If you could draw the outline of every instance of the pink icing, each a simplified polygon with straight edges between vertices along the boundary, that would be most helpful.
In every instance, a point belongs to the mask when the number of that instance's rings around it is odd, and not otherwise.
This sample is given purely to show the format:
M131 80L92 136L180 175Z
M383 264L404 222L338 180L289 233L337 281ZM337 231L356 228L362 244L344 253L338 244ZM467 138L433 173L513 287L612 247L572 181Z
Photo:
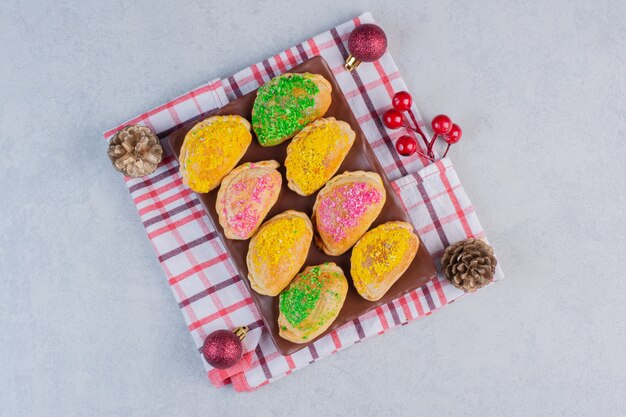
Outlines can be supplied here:
M381 199L381 193L377 190L370 187L365 183L360 182L341 186L335 189L333 193L325 195L319 203L317 211L317 217L320 229L326 233L330 234L334 240L339 241L345 237L345 231L356 226L360 218L370 205L379 203Z
M272 187L271 174L267 173L253 181L241 180L231 184L231 189L237 194L243 193L251 187L253 187L249 199L240 199L236 201L227 200L224 205L223 214L235 235L242 237L249 235L257 225L261 214L260 209L261 199L262 193Z

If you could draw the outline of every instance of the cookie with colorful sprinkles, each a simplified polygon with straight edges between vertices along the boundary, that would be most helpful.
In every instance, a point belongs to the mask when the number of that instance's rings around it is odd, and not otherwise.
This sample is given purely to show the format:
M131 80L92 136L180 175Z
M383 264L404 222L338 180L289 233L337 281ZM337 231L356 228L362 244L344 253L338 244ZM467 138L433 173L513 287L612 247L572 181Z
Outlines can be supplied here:
M408 268L417 253L419 246L419 239L409 223L398 221L391 221L378 226L364 234L354 247L351 256L351 275L355 288L362 297L371 301L378 301L402 275Z
M342 173L331 179L318 194L312 210L312 221L315 233L314 239L317 246L327 254L333 256L338 256L349 250L368 229L381 212L386 201L386 192L380 175L374 172L355 171Z
M291 138L308 124L314 120L323 116L330 106L332 86L322 75L307 73L287 73L274 78L259 88L252 108L252 125L258 141L263 146L275 146Z
M306 260L313 237L313 230L311 222L305 213L289 210L275 216L263 223L250 242L246 259L248 271L248 279L253 290L260 294L272 296L278 295L291 281L298 272Z
M256 162L247 162L234 169L223 179L216 198L216 211L225 235L228 239L243 240L249 239L259 227L267 214L277 201L280 193L283 178L277 169L281 165L274 160Z
M236 165L244 155L252 140L250 123L243 117L237 115L212 116L196 124L185 136L179 155L180 171L183 183L198 193L207 193L219 186L222 180Z
M287 289L280 294L279 301L279 315L278 319L279 335L283 338L295 343L305 343L315 338L324 332L337 317L345 301L348 289L348 283L342 269L333 262L315 266L309 266L296 276Z
M308 125L294 137L287 147L287 153L285 164L288 187L297 193L304 196L311 195L322 187L337 171L354 143L356 135L348 123L337 120L333 117L317 119Z

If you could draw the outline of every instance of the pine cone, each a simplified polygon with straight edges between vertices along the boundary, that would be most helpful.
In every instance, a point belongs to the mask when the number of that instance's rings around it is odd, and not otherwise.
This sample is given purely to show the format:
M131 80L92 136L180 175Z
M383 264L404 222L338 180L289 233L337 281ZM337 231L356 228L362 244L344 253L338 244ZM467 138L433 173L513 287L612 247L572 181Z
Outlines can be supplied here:
M481 240L471 238L454 244L446 248L441 260L442 267L446 277L454 286L467 292L473 292L489 283L492 279L495 273L497 262L493 252L493 248L485 242Z
M163 149L158 138L149 128L141 126L132 125L125 127L114 136L109 145L108 154L116 170L130 177L140 177L154 172L162 159Z

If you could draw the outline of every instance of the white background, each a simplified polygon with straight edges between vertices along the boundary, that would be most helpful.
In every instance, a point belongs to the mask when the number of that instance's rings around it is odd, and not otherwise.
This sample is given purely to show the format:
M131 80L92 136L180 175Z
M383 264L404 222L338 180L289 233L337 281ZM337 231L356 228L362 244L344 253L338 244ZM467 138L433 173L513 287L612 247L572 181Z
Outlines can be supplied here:
M89 0L72 2L3 2L0 8L0 344L0 416L9 416L352 416L555 416L617 416L626 414L625 392L626 380L626 218L626 3L619 1L397 1L391 2L322 0L302 2L116 1ZM100 132L213 78L225 76L368 10L388 34L389 46L426 120L444 111L463 127L464 137L450 154L496 251L508 279L417 322L359 344L249 395L211 387L121 177L111 168Z

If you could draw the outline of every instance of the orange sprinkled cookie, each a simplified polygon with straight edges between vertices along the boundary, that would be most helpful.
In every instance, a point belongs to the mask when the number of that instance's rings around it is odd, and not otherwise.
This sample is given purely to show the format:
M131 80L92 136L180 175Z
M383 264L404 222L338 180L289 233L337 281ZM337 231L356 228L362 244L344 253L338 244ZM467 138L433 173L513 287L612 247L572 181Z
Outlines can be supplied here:
M286 172L286 177L288 181L288 187L303 196L311 195L319 189L336 173L354 142L356 135L348 123L329 117L312 122L296 135L287 148L287 154L285 162Z
M252 162L247 162L231 171L222 181L216 200L216 208L219 218L219 223L224 229L225 236L230 239L243 240L250 238L258 228L269 211L277 201L280 192L282 181L282 176L277 170L279 163L273 160L250 163Z
M248 278L253 289L260 294L274 296L278 295L291 281L303 265L307 257L313 235L313 231L311 222L305 213L288 210L266 221L251 239L246 260L248 269Z
M407 269L415 257L419 246L419 239L413 231L413 227L409 223L398 221L391 221L383 224L367 232L354 246L351 257L351 276L356 289L363 298L373 301L379 300L400 277Z
M232 170L245 153L252 140L252 136L250 132L251 124L244 118L236 115L213 116L197 124L186 134L180 153L180 171L184 183L193 190L200 193L206 193L217 187L225 176Z

